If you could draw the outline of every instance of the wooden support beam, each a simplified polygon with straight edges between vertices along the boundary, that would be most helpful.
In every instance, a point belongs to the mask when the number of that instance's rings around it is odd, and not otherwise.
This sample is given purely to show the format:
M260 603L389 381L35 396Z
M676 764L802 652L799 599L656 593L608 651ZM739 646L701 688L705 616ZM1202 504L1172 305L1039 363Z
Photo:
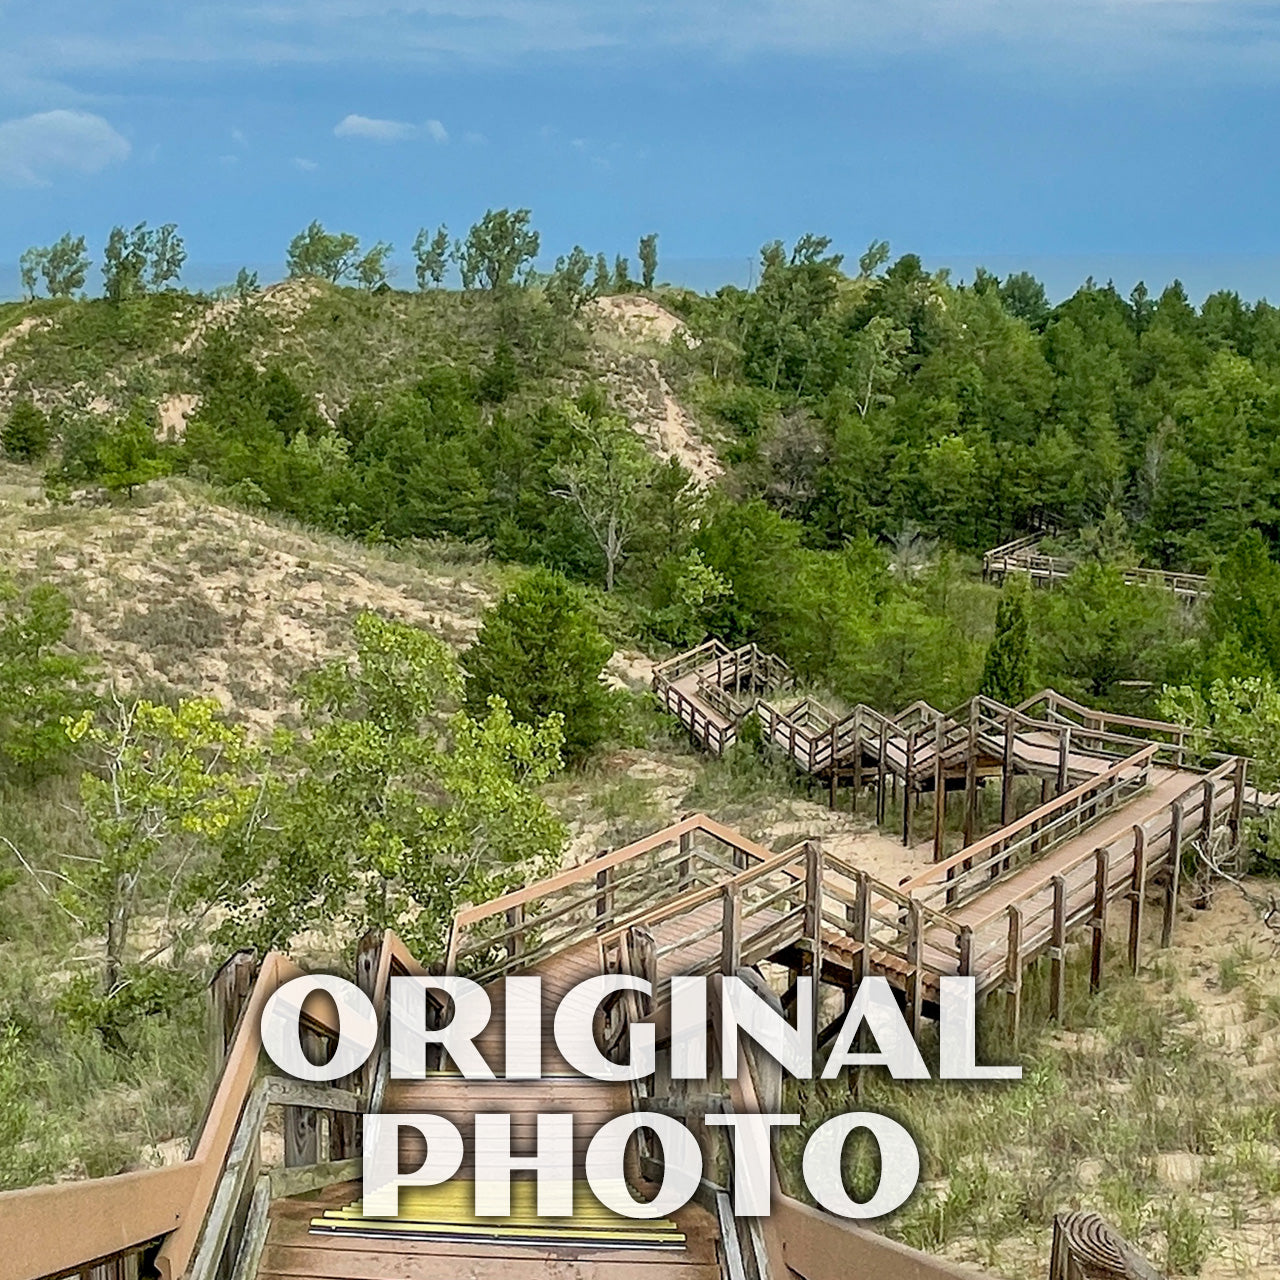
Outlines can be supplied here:
M933 857L935 862L940 861L945 857L945 777L942 745L944 735L943 718L940 713L935 720L934 816Z
M1176 916L1181 872L1181 852L1183 828L1183 805L1181 799L1175 799L1171 806L1171 826L1169 847L1167 857L1168 862L1161 936L1161 947L1166 948L1171 945Z
M906 758L903 784L902 839L904 846L911 846L911 809L916 741L917 733L914 729L908 732L906 750Z
M885 784L886 780L886 758L887 744L885 726L881 721L879 728L876 795L877 794L876 819L878 827L885 824L886 804Z
M1128 956L1130 971L1136 975L1140 967L1141 957L1141 940L1146 882L1146 831L1140 823L1133 826L1134 843L1133 858L1133 878L1130 893L1130 915L1128 945Z
M975 698L970 703L968 735L966 746L965 777L965 802L963 832L963 840L965 847L975 840L977 803L977 716L980 709Z
M1051 963L1050 986L1050 1019L1061 1023L1065 1004L1066 909L1067 892L1065 878L1059 874L1052 877L1053 897L1053 908L1049 954Z
M1005 715L1005 736L1002 766L1000 826L1006 826L1012 821L1013 811L1013 788L1015 772L1015 762L1014 747L1016 732L1016 714L1011 708Z
M907 916L908 937L907 941L909 1024L913 1038L917 1038L921 1027L924 981L922 966L923 943L920 905L914 898L909 901Z
M319 1113L313 1106L286 1106L284 1110L284 1164L289 1168L316 1164L319 1160ZM304 1053L313 1063L323 1061L324 1051L324 1037L309 1027L301 1026L300 1031L300 1042Z
M1100 990L1103 976L1107 911L1107 890L1109 877L1110 857L1109 851L1104 847L1096 850L1093 915L1091 919L1092 943L1090 978L1090 992L1094 995Z
M738 884L731 882L722 887L722 928L721 973L727 976L735 975L741 963L741 890Z
M1233 852L1240 849L1243 834L1242 825L1243 807L1249 761L1248 757L1239 756L1236 761L1231 812L1229 822Z
M1022 946L1023 924L1022 910L1016 903L1008 906L1008 943L1006 972L1008 1025L1010 1038L1016 1051L1019 1042L1024 962Z

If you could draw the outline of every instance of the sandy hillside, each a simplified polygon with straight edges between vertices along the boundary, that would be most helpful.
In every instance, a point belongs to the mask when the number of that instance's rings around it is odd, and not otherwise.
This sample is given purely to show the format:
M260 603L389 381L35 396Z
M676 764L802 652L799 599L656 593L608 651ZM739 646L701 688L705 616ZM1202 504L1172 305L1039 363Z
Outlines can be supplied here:
M430 563L308 532L218 505L193 486L173 481L148 485L131 504L51 506L43 498L31 471L0 467L0 568L39 572L66 592L74 611L74 644L99 659L105 672L133 693L209 693L254 723L267 727L292 707L289 689L299 672L350 648L351 622L359 611L370 608L428 629L459 648L473 638L482 609L499 593L495 572L488 566Z

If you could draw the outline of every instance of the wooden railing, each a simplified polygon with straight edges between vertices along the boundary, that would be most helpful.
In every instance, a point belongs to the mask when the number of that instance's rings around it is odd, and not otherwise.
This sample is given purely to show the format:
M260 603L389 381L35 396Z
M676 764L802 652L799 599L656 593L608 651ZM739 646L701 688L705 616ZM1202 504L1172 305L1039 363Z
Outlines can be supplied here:
M644 917L653 904L701 889L776 855L703 814L696 814L620 849L604 852L595 858L486 903L458 911L451 928L446 960L447 972L464 972L482 982L518 967L526 967L589 936L606 933ZM678 847L675 857L665 854L673 845Z
M150 1273L167 1280L246 1280L254 1275L265 1238L269 1201L360 1176L360 1113L376 1108L386 1061L379 1051L356 1077L325 1086L259 1076L261 1014L272 992L303 972L285 956L272 951L257 965L250 953L240 952L220 971L213 981L214 1024L224 1061L188 1161L168 1168L0 1194L0 1238L15 1243L0 1253L0 1277L28 1280L79 1274L90 1280L133 1280ZM395 935L387 931L365 938L358 953L356 980L383 1016L390 975L423 972ZM303 1005L303 1045L319 1061L339 1032L328 1002L318 998ZM283 1107L284 1165L270 1170L260 1165L261 1133L269 1108Z
M1040 536L1032 535L987 551L983 558L983 578L1003 577L1009 573L1025 573L1035 581L1049 585L1067 579L1079 566L1079 562L1069 557L1045 554L1038 550ZM1135 585L1161 586L1185 598L1196 598L1210 591L1207 575L1181 572L1173 572L1141 567L1121 567L1119 571L1124 582Z

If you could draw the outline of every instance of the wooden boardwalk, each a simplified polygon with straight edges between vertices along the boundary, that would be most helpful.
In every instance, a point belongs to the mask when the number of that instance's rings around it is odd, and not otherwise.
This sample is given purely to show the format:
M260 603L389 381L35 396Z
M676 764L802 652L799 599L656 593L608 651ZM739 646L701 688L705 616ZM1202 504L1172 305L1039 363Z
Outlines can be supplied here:
M1109 917L1118 912L1128 923L1128 964L1140 964L1144 914L1153 901L1162 912L1164 942L1175 925L1180 865L1190 842L1237 841L1244 805L1269 801L1248 789L1243 759L1195 761L1179 727L1097 714L1048 691L1016 709L978 699L947 715L920 703L890 718L863 706L840 718L809 702L778 705L790 682L784 665L752 648L731 652L713 644L658 669L657 693L710 751L725 750L747 713L757 712L769 738L802 768L854 793L873 787L882 817L888 780L904 795L904 836L909 837L912 800L932 791L937 859L917 876L889 885L811 841L776 852L701 814L456 915L444 970L469 975L487 987L495 1016L477 1044L494 1071L503 1073L502 1013L511 976L539 975L547 1014L570 987L599 972L635 973L653 982L654 1000L627 995L605 1004L597 1033L603 1053L618 1053L636 1020L654 1021L661 1053L668 1038L663 980L680 973L726 976L768 963L846 992L868 974L887 977L914 1027L933 1011L942 975L972 975L982 993L1004 992L1016 1034L1026 966L1049 956L1051 1012L1062 1011L1067 943L1082 935L1091 945L1091 986L1102 983ZM977 1274L899 1246L774 1191L774 1215L754 1222L729 1214L733 1164L725 1130L701 1122L705 1110L757 1106L745 1066L736 1080L713 1080L696 1100L657 1075L628 1086L583 1080L560 1057L544 1016L539 1081L464 1082L450 1062L427 1060L425 1080L390 1081L385 1040L358 1074L333 1086L308 1086L260 1074L258 1024L267 997L299 972L285 956L233 956L214 983L224 1063L190 1161L172 1168L0 1195L0 1280L137 1280L146 1273L168 1280L520 1280L960 1280ZM532 1154L538 1114L571 1111L576 1121L572 1180L581 1185L586 1141L599 1124L632 1108L676 1113L697 1129L709 1157L700 1197L665 1223L633 1223L578 1195L571 1218L543 1221L532 1215L526 1178L506 1220L477 1219L473 1210L475 1116L490 1111L511 1115L514 1154ZM449 1189L406 1197L394 1227L364 1218L359 1185L359 1116L365 1111L425 1112L450 1118L464 1135L465 1164ZM353 975L385 1022L391 977L423 970L391 932L364 940ZM967 832L961 848L948 854L936 839L949 791L963 793ZM1002 787L1002 823L984 836L971 827L979 784ZM627 1181L641 1196L661 1167L642 1142L629 1153ZM1041 779L1040 803L1020 815L1006 799L1017 774ZM330 1011L308 1005L304 1032L319 1050L338 1033ZM263 1125L278 1112L285 1166L263 1165ZM403 1137L402 1159L421 1161L422 1142ZM820 1043L835 1025L814 1028Z

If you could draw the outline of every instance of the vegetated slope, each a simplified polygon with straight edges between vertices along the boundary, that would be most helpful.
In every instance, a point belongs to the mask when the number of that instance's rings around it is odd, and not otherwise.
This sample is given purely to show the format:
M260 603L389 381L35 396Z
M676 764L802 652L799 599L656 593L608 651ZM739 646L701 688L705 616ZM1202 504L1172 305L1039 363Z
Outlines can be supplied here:
M78 410L107 415L124 412L139 400L155 406L160 432L177 438L198 406L199 358L210 335L221 328L242 334L258 367L276 364L312 396L323 419L333 425L342 411L360 396L382 397L413 383L432 364L449 364L480 378L491 367L510 327L536 336L524 355L531 399L574 394L590 381L602 381L612 402L661 458L676 457L705 485L722 470L695 417L678 400L658 364L670 340L694 342L684 324L652 298L632 295L596 299L577 320L565 322L552 317L535 292L512 298L510 305L524 313L519 322L494 311L504 305L489 297L447 291L367 293L304 279L288 280L247 295L207 299L179 293L152 294L119 309L104 301L36 303L0 308L0 414L25 395L44 408Z
M415 624L462 648L475 633L480 613L498 592L498 572L485 562L433 560L429 551L368 547L221 505L192 483L172 480L149 485L132 504L52 505L44 501L34 472L11 466L0 470L0 570L39 577L64 591L73 609L73 647L99 661L103 676L126 693L151 697L194 693L216 695L229 712L267 728L292 707L292 685L300 673L350 648L352 618L366 608Z

